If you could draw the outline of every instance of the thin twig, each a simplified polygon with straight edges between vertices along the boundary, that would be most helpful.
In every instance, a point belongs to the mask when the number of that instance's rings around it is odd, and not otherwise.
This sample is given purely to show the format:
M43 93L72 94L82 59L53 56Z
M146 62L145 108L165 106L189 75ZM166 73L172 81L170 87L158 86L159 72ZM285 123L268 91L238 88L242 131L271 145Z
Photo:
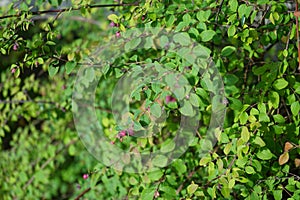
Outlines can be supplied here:
M218 18L222 8L224 1L225 0L222 0L219 7L217 12L216 14L216 18L215 21L217 25L218 22Z
M208 187L209 184L216 180L220 178L224 175L225 175L227 171L229 171L232 167L234 163L237 158L236 154L233 159L230 163L226 170L221 174L215 178L214 178L206 183L203 187L205 188Z
M63 150L67 148L71 145L75 143L78 139L76 139L78 138L74 139L71 141L65 146L63 147L65 148L62 148L55 153L54 157L49 157L51 158L47 159L45 163L43 163L43 164L39 170L41 170L45 168L54 158L62 152L63 152ZM23 191L24 190L34 181L35 177L35 175L32 175L32 176L23 187Z
M78 200L82 197L88 192L92 189L90 187L86 189L75 198L75 200Z
M181 184L176 191L177 196L183 188L183 187L186 183L187 182L189 181L198 169L200 169L200 166L196 166L193 171L191 171L188 175L188 176L185 180L185 181L181 183Z
M64 8L60 9L56 9L48 10L38 11L28 12L29 15L40 15L48 13L60 13L69 11L73 11L80 10L83 8L91 8L89 9L96 8L114 7L129 6L137 6L138 4L138 2L134 2L136 3L124 4L104 4L88 5L76 7ZM20 13L12 15L1 16L0 19L0 20L3 19L16 17L20 17L23 13L22 10Z

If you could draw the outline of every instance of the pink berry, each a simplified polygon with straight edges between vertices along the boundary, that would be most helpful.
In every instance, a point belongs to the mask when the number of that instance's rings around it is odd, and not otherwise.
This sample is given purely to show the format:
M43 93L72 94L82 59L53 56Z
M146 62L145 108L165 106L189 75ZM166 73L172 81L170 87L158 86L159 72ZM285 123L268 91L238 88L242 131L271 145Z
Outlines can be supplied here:
M19 46L18 43L15 43L13 46L13 50L16 51L17 51Z
M12 68L11 71L12 75L13 74L16 72L16 68Z
M122 137L126 136L126 132L127 131L123 130L119 132L120 137Z
M117 25L113 22L112 21L109 25L112 27L115 27Z
M167 104L171 102L176 102L176 98L173 97L169 95L168 96L167 95L165 100Z
M120 31L116 32L116 37L120 37L121 35Z
M159 192L156 190L154 194L154 197L157 198L160 196Z
M88 179L89 175L87 174L83 174L83 179Z

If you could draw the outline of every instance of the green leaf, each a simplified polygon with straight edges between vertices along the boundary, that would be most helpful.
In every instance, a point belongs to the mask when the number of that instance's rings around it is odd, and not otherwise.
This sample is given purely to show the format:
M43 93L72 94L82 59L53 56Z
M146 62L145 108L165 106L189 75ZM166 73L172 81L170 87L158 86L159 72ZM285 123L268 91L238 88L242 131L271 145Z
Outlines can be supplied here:
M190 102L185 100L184 102L184 106L183 107L179 109L182 114L186 116L194 116L194 114L195 114L192 106Z
M193 182L192 181L192 185L191 183L187 188L188 195L189 194L191 195L194 194L196 190L197 190L199 186Z
M265 142L260 138L262 137L256 136L253 142L261 147L265 146L266 145Z
M134 38L130 40L130 41L125 44L125 51L128 52L132 50L133 50L138 47L138 46L141 42L141 38L139 36L138 38Z
M90 82L92 82L93 81L95 77L95 73L93 68L89 67L91 68L86 69L85 74L85 78Z
M273 190L273 195L275 200L281 200L282 198L282 190Z
M270 160L271 159L273 155L271 151L268 149L264 149L262 150L257 153L257 157L262 160Z
M236 48L232 46L227 46L223 48L221 52L221 55L225 57L229 56L230 55L236 51Z
M291 105L291 111L294 117L295 116L299 116L300 106L300 104L297 100L295 103L294 101Z
M54 67L51 65L49 65L48 70L49 75L51 78L58 72L59 68L60 67Z
M278 93L274 91L272 91L270 92L268 98L269 96L269 103L273 104L272 105L275 109L278 108L280 99L280 97Z
M173 38L174 42L178 43L183 46L186 46L190 44L191 42L191 40L189 34L184 32L179 32L181 33L177 33L176 36L175 34Z
M153 105L151 105L150 110L151 114L157 118L159 118L161 116L162 110L161 112L162 109L160 105L157 103L155 101Z
M162 144L161 148L161 152L165 153L170 152L173 150L174 150L175 146L175 142L171 139L169 139L163 143Z
M152 188L146 188L142 191L141 196L140 198L144 200L152 200L154 196L154 194L156 190L156 188L154 187L150 187Z
M236 0L230 0L228 4L231 11L235 12L237 9L238 5L238 1Z
M241 138L245 143L249 141L250 137L250 134L247 127L245 126L242 127Z
M273 114L273 118L276 123L285 123L285 119L282 115L278 114L274 115Z
M158 155L154 157L152 161L152 164L155 166L161 167L165 167L167 165L168 159L166 156L160 155Z
M179 174L182 174L186 172L187 170L186 164L185 164L183 160L179 159L175 160L177 161L174 161L172 165L173 165Z
M196 107L200 106L199 101L200 103L199 95L198 97L195 93L191 93L193 94L190 94L189 100L192 105Z
M69 74L70 74L75 67L76 66L76 62L72 61L71 62L67 62L65 66L66 70L66 73Z
M228 155L231 149L232 145L232 143L230 143L226 144L227 145L223 148L225 149L223 150L225 155Z
M107 18L115 23L119 22L118 21L118 16L115 14L110 14Z
M279 90L283 89L288 86L288 82L283 78L279 78L281 79L277 79L273 84L273 85L275 89Z
M203 157L202 159L201 157L199 164L200 166L204 166L211 161L211 157Z
M233 97L228 97L229 103L229 107L234 110L240 110L243 106L242 102L238 99L232 98Z
M200 36L203 42L207 42L211 40L212 40L212 39L216 34L216 32L212 30L206 30L202 32L201 32Z
M228 35L228 37L230 37L234 36L236 32L236 28L235 25L231 25L228 29L227 33Z
M209 18L211 14L211 11L210 10L204 11L205 10L200 10L197 14L196 16L197 18L200 22L204 22L208 21Z
M246 166L245 169L246 173L249 174L254 174L255 172L254 168L250 166Z

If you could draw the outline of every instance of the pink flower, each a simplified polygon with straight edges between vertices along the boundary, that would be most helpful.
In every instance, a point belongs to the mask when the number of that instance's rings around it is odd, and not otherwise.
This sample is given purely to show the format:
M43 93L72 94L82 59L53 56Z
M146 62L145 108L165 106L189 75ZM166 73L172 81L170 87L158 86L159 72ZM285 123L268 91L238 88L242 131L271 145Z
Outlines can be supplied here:
M111 26L109 27L115 27L117 25L113 22L112 21L109 25Z
M156 190L154 194L154 197L157 198L160 196L159 192Z
M13 46L13 50L16 51L17 51L19 46L18 43L15 43Z
M127 131L123 130L119 132L119 136L122 137L126 136L126 132Z
M13 74L16 72L16 68L12 68L11 71L12 75Z
M165 100L167 104L171 102L176 102L176 98L173 97L169 95L168 96L167 95Z
M89 175L87 174L83 174L83 179L88 179Z
M116 32L116 37L120 37L121 35L120 31Z
M116 142L112 141L110 143L111 145L115 145L113 144Z

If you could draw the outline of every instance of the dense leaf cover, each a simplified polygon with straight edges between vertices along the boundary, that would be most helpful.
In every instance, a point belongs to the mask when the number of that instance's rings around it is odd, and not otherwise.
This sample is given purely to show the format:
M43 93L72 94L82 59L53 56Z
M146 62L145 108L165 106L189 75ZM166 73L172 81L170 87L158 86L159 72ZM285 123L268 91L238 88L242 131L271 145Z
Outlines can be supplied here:
M251 0L247 1L227 0L145 0L141 1L83 0L26 0L0 4L0 114L0 141L1 145L0 162L0 199L196 199L300 199L300 137L299 133L300 111L300 84L297 43L299 39L295 13L296 1ZM106 163L117 154L92 155L86 142L92 140L91 133L100 134L91 127L82 130L77 124L81 120L88 125L87 114L77 115L80 109L92 112L89 107L81 109L74 93L87 97L95 95L93 105L101 131L111 146L132 151L137 155L146 149L152 152L158 150L166 154L156 156L147 162L147 170L136 173L128 173L135 170L124 165L111 167ZM188 140L189 146L181 153L177 153L181 147L174 139L183 119L198 124L195 130L183 132L180 141ZM118 82L132 70L137 73L132 78L138 83L132 88L118 86ZM139 79L149 67L159 72L150 76L156 80L164 80L169 86L153 83L146 78ZM123 105L112 98L129 100L129 116L119 111ZM128 165L134 158L128 154L122 154L119 161ZM155 40L140 30L153 30L158 36ZM147 126L151 137L141 137L138 133ZM94 93L85 89L94 82L98 84ZM130 127L116 121L130 118ZM180 73L182 77L169 74L165 70ZM199 56L200 60L193 57L192 53ZM207 63L200 66L193 62ZM209 129L213 123L218 125ZM134 35L128 34L135 29ZM119 87L118 94L113 92ZM165 32L156 33L158 29ZM191 132L194 138L189 138Z

